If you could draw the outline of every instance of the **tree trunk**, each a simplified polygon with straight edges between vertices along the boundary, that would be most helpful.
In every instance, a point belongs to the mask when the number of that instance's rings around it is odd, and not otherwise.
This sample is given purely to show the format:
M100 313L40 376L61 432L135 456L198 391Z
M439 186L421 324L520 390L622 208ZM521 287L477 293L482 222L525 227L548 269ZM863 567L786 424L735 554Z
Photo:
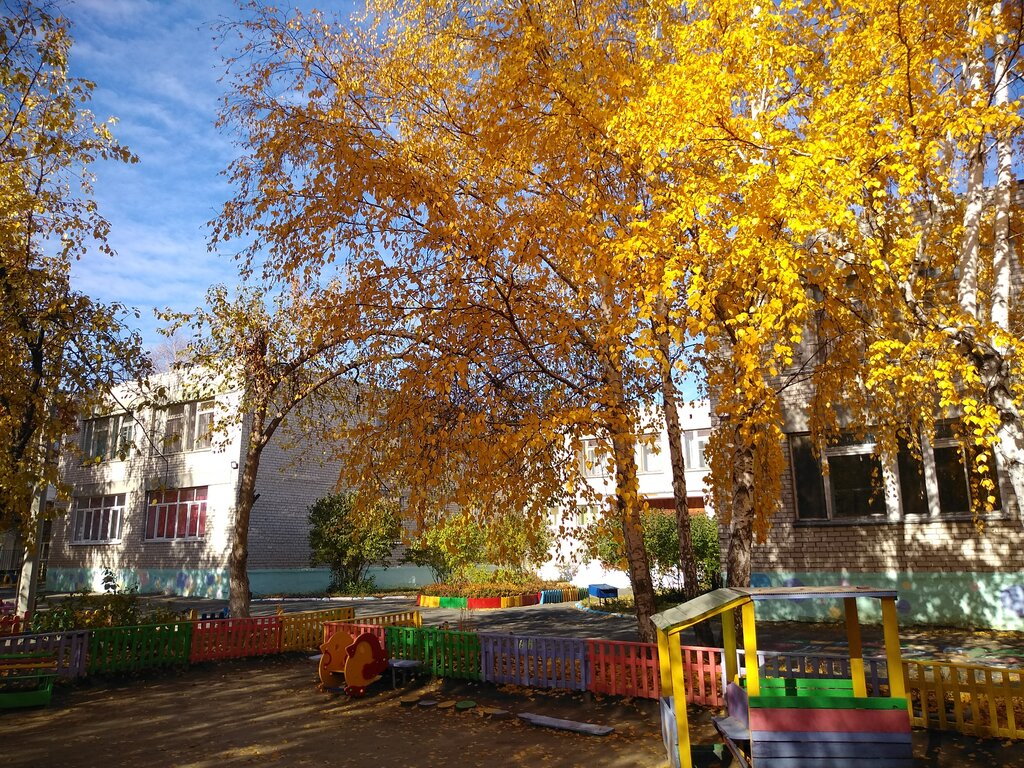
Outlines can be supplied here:
M693 552L685 473L686 465L683 444L683 434L679 419L677 394L672 375L671 349L664 303L661 299L657 308L660 318L654 323L658 346L662 394L668 440L676 521L679 544L679 560L684 580L684 594L687 600L697 597L700 593L696 563Z
M624 546L633 593L640 640L647 643L656 642L656 633L650 620L655 611L655 593L642 531L636 470L635 449L636 442L634 434L613 434L612 443L616 470L616 507L623 534Z
M754 515L753 500L753 451L748 445L737 448L737 454L734 459L734 473L732 499L732 506L726 562L727 576L726 587L750 587Z
M246 453L236 502L229 565L229 611L232 618L247 618L250 614L250 586L247 569L248 555L248 536L251 513L256 500L255 491L262 451L264 446L263 429L263 414L255 413L246 445Z

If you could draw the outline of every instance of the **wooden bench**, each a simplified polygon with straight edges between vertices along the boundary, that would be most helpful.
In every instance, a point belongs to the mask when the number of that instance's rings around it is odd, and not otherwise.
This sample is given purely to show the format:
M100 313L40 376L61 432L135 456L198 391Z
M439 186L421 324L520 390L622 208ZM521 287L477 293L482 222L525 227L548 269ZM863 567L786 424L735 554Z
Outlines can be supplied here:
M851 680L769 678L760 681L761 695L748 698L746 691L732 683L727 686L726 699L729 717L713 719L714 724L733 757L745 768L764 766L775 768L817 768L825 764L832 768L910 768L913 763L909 715L905 699L854 697Z
M57 659L49 652L30 652L24 653L0 655L0 709L47 705L51 702L53 682L57 676Z
M746 768L750 768L750 740L748 698L746 690L731 682L726 685L725 698L728 717L716 717L712 719L713 724L731 755L730 759L723 760L723 768L731 764L731 760L735 759L738 765Z

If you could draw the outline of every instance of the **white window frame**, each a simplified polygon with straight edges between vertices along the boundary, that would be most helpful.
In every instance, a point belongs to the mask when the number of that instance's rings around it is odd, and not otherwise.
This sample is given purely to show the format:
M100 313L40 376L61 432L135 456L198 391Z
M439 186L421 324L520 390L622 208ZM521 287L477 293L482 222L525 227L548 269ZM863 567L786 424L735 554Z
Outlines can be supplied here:
M122 538L126 493L118 494L103 494L75 497L75 508L73 517L72 544L81 545L89 545L119 543Z
M687 462L687 469L698 469L705 470L709 468L706 458L706 450L710 437L711 429L700 429L686 432L686 441L688 449Z
M585 476L591 478L605 477L609 476L608 467L609 456L602 440L593 438L583 440L581 452L581 468Z
M660 449L660 435L653 433L649 433L639 437L637 441L636 460L638 473L647 474L658 473L662 471L659 459L661 454Z
M208 522L208 505L209 489L207 485L194 487L151 491L147 493L143 535L145 542L201 541L205 539ZM172 535L166 535L168 516L173 516L174 530ZM184 535L178 535L178 526L183 511L185 514ZM191 523L194 519L196 534L190 534ZM203 498L197 498L201 493ZM174 498L168 498L173 494Z
M186 401L172 404L166 407L164 412L163 453L168 454L209 450L213 448L213 425L216 400L208 400ZM180 421L180 440L172 440L172 436L179 434L170 430L173 421Z
M84 463L92 463L127 459L131 453L134 417L132 413L119 413L82 420L79 438L79 445ZM101 451L97 450L96 437L101 432L107 436Z

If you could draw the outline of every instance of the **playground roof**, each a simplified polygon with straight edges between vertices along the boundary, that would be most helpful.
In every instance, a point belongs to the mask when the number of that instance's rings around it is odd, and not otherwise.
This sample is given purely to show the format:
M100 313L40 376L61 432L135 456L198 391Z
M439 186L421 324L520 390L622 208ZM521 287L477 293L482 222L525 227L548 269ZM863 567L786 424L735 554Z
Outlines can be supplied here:
M767 587L745 588L735 587L718 589L700 596L690 601L654 615L651 621L663 632L677 631L752 601L783 599L788 600L815 599L839 599L860 597L881 599L886 598L895 599L897 590L847 586L805 586L799 587Z

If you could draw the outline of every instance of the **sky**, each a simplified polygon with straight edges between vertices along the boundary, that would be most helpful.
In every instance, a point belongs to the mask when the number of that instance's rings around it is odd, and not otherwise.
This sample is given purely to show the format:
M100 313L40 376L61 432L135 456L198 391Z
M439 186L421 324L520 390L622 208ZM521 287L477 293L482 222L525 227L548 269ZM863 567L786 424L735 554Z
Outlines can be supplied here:
M220 20L240 17L234 0L76 0L63 4L74 42L69 63L71 75L92 80L96 85L89 108L101 120L116 116L115 136L139 157L138 164L98 163L91 169L97 178L94 198L112 227L109 242L118 254L112 258L95 253L73 266L74 287L103 302L117 301L139 309L142 318L135 322L149 346L162 342L153 308L191 309L202 304L207 287L214 283L238 284L238 268L230 253L208 253L209 224L232 193L228 181L221 175L237 152L229 136L214 127L224 86L220 81L224 69L213 24ZM348 14L349 2L317 2L319 8Z

